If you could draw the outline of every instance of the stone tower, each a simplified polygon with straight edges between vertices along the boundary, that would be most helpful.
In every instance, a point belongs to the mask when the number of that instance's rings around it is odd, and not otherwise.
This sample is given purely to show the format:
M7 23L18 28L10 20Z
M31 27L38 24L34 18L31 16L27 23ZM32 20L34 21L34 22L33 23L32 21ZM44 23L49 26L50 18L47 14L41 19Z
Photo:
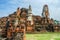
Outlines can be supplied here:
M27 20L30 21L31 25L33 24L33 20L32 13L31 5L29 5L28 13L28 17Z
M45 24L49 23L49 20L47 19L51 19L49 17L49 12L48 5L44 5L42 13L42 19L43 17L42 21L44 25Z
M15 24L14 22L15 27L20 23L18 22L20 18L20 15L21 11L19 7L18 6L16 13L16 17Z

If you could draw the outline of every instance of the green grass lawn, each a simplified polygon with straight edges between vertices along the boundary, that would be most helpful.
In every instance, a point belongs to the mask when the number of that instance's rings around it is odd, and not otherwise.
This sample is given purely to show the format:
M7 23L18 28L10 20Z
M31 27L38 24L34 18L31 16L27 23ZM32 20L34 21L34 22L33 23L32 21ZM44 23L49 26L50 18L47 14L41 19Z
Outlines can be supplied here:
M41 33L39 34L26 34L26 40L60 40L60 33Z

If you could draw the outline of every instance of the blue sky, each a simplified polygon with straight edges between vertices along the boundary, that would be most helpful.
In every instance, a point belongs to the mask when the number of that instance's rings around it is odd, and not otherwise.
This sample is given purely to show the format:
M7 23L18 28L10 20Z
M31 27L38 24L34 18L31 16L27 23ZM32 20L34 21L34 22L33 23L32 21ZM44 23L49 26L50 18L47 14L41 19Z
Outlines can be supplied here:
M32 7L32 13L35 15L40 15L41 17L42 10L44 5L47 4L49 8L50 18L52 18L60 21L60 0L0 0L0 17L7 16L15 11L16 11L16 10L18 7L23 8L21 7L28 8L29 5L33 6Z

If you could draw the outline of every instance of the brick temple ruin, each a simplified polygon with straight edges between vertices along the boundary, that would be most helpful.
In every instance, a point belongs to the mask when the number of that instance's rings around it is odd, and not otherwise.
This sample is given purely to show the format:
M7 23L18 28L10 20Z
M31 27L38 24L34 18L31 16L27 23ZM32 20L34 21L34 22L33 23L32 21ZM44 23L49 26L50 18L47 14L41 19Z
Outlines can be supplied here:
M42 16L38 16L38 15L33 15L33 13L32 13L32 8L31 8L31 5L29 5L29 8L17 8L16 12L13 13L9 15L7 17L2 17L2 18L0 18L0 32L1 32L2 36L7 37L7 40L12 40L13 39L13 40L17 40L18 39L18 40L25 40L25 33L29 33L30 32L31 33L31 32L60 32L60 25L58 24L57 25L54 23L54 19L53 19L49 17L51 15L49 14L48 5L45 5L43 6L43 10L42 10ZM17 33L20 34L20 36L19 35L17 35L18 37L23 37L24 38L18 39L15 35L15 34L17 34ZM2 31L1 30L2 30ZM22 35L22 36L21 36Z

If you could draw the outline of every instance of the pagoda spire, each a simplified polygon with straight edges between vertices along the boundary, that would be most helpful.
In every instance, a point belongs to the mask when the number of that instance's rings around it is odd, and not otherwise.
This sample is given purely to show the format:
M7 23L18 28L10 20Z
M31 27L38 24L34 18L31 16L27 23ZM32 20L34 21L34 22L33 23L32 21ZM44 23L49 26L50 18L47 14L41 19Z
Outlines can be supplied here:
M33 25L33 17L31 5L29 5L28 13L28 17L27 20L32 23L29 24Z
M29 6L28 13L32 13L32 9L30 4Z
M29 10L31 10L32 12L31 5L29 5L29 6Z
M43 17L48 18L49 16L49 14L48 5L44 5L42 15Z

